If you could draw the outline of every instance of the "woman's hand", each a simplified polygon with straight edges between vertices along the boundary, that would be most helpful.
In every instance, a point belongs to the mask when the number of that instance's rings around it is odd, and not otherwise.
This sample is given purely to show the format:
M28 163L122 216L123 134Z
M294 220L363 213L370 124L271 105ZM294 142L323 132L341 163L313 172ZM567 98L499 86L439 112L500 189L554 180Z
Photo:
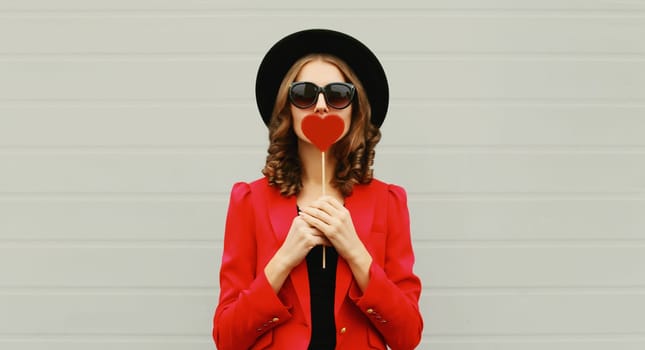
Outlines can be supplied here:
M279 291L290 272L294 268L303 260L311 249L317 245L330 245L329 240L320 231L315 228L310 226L302 217L296 216L292 222L290 229L284 242L266 266L264 272L269 282L276 293Z
M280 249L276 252L276 256L280 257L285 265L290 270L294 268L303 260L312 248L318 245L330 245L329 240L319 230L309 225L301 216L296 216L293 221L287 236Z
M372 260L371 256L357 234L349 211L337 200L330 196L323 196L309 206L301 209L300 215L309 226L316 229L323 234L347 262L360 288L364 291L369 280L369 270Z

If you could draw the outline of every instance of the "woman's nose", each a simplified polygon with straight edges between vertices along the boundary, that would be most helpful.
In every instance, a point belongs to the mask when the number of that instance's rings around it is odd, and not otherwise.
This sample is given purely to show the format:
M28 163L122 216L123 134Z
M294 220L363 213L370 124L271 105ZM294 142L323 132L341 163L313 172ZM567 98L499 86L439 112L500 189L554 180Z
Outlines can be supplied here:
M321 92L320 91L315 107L315 112L328 112L329 110L323 93Z

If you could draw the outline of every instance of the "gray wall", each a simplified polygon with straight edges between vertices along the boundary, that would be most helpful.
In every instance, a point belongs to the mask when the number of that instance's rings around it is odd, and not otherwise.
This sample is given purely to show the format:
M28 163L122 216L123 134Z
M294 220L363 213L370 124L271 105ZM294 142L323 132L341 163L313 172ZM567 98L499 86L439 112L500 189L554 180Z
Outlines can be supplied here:
M645 1L555 0L315 1L303 1L94 0L1 0L0 13L0 349L171 349L194 350L211 349L210 325L218 294L217 277L228 192L234 181L258 178L266 149L265 131L254 105L254 75L264 52L281 36L306 27L328 27L346 31L361 39L381 57L391 81L392 101L376 160L377 176L408 188L418 271L424 283L421 305L426 323L422 349L446 350L535 349L644 349L645 341Z

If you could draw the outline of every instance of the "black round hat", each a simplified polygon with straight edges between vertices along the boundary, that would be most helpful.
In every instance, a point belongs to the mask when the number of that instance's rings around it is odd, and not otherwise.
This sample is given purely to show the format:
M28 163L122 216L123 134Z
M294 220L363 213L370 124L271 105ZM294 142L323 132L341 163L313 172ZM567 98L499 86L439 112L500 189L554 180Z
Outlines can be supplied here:
M288 71L297 60L309 54L316 53L330 54L339 58L348 64L358 77L363 85L371 107L371 122L379 128L382 124L388 108L389 98L389 89L384 69L375 55L369 48L356 39L346 34L336 31L324 29L309 29L290 34L279 41L271 47L260 64L256 80L256 101L262 118L265 124L269 123L281 82Z

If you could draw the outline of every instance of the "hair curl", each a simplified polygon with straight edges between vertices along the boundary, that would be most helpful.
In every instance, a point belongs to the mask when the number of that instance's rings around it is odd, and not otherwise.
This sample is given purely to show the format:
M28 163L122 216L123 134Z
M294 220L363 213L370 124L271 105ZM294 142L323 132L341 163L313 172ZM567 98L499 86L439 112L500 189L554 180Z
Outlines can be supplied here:
M298 153L298 139L292 127L292 117L290 111L290 105L287 100L289 87L305 64L312 61L319 60L333 64L339 69L346 79L356 87L356 98L353 104L350 128L346 135L331 147L330 152L337 161L336 166L331 184L341 192L343 196L351 195L354 184L366 184L372 180L376 144L380 141L381 135L380 130L371 123L371 109L368 99L361 82L348 65L337 57L326 54L310 54L297 61L286 74L280 86L269 126L269 139L270 143L265 165L262 172L268 180L269 184L278 188L283 196L297 195L303 187L301 178L302 168Z

